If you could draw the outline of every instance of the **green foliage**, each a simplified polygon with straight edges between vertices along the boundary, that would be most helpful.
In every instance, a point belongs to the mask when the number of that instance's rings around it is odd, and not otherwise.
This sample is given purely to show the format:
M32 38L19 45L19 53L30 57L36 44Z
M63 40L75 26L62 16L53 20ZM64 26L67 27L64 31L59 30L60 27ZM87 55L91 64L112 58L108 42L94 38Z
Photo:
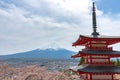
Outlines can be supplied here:
M117 61L115 63L116 66L120 66L120 61L117 57Z
M84 63L85 60L84 57L81 57L78 65L79 66Z
M115 61L112 60L111 63L114 63L116 67L117 66L120 66L120 61L117 57L117 60Z

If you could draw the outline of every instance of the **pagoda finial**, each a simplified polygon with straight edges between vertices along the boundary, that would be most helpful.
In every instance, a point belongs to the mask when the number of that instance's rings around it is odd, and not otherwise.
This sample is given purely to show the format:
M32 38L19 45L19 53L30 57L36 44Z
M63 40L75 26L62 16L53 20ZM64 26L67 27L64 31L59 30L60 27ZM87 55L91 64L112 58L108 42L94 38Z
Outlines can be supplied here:
M92 15L93 27L93 31L92 35L95 37L96 37L100 34L97 32L97 26L96 22L97 24L96 19L96 14L94 2L93 2Z

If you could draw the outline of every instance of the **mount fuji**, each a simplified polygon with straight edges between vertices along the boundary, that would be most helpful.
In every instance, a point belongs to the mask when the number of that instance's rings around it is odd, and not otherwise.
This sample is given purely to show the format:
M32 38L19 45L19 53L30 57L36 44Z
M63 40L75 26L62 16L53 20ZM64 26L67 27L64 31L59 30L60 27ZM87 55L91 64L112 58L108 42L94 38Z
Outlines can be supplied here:
M22 52L13 54L0 56L0 59L71 59L71 55L77 53L69 50L63 49L54 49L50 48L48 49L43 50L41 49L37 49L25 52Z

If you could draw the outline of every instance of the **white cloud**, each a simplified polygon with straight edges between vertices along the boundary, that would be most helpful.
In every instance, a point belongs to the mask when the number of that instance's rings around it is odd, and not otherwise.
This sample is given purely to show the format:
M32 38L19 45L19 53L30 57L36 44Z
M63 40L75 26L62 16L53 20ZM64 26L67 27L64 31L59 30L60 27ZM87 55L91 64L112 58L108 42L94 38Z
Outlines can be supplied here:
M41 6L42 2L41 4L42 0L20 0L26 4L36 8L41 7Z
M91 25L91 9L92 1L90 0L43 0L24 0L20 1L17 1L17 4L13 2L11 3L7 3L2 1L2 5L10 7L4 8L0 7L0 33L0 42L1 46L0 47L1 55L24 51L39 48L43 49L51 47L57 47L64 48L68 49L75 50L75 48L71 46L74 41L79 37L79 34L90 34L92 30ZM102 33L106 33L112 31L112 26L116 25L119 25L119 19L114 21L108 16L102 13L102 11L97 10L98 16L98 26L101 26L97 29ZM119 30L118 32L119 27L117 26L116 27L116 33L110 33L111 35L118 34L119 34ZM18 4L23 4L21 3L26 4L23 6L18 6Z
M75 0L55 0L57 1L51 0L45 0L50 3L52 7L58 6L56 7L62 8L57 10L57 11L61 11L64 10L69 11L74 13L83 12L90 12L86 9L90 6L90 0L85 0L83 1L79 0L73 1ZM52 8L55 9L57 8Z

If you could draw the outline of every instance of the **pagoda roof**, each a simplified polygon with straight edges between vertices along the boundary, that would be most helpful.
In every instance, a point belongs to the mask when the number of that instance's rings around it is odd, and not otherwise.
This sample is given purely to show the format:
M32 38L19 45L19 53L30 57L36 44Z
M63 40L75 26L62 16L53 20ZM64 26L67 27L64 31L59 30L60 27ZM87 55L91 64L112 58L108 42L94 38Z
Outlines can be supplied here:
M79 51L79 53L75 55L72 56L72 58L83 57L81 56L92 55L101 55L115 57L120 57L120 51L113 51L99 50L82 50L84 51Z
M95 41L106 41L107 42L107 46L108 45L114 44L120 42L120 36L111 36L99 35L96 37L92 35L80 35L77 41L73 43L72 47L73 46L77 46L82 45L84 46L86 42L94 40Z
M105 73L103 74L107 73L105 74L112 73L120 74L120 67L116 66L93 66L89 65L83 68L78 69L79 72L82 73Z
M80 51L87 54L104 54L102 55L106 54L108 55L111 54L119 54L120 56L120 51L113 51L101 50L82 50L84 51Z
M120 36L109 36L103 35L99 35L96 37L95 37L92 35L80 35L82 36L90 38L104 38L102 39L107 38L120 38Z

